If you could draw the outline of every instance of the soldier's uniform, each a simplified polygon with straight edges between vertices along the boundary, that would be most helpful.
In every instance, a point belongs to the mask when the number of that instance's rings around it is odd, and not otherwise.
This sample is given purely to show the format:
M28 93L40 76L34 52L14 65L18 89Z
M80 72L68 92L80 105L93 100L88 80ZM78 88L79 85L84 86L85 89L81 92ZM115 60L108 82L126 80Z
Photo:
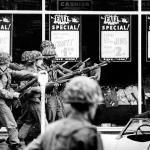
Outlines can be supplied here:
M41 42L41 50L45 60L43 65L44 67L47 71L51 69L53 70L48 72L49 76L49 81L53 81L55 82L59 76L62 76L71 71L55 63L53 63L54 58L55 60L56 53L54 44L50 41L46 41L48 40ZM52 122L54 121L65 117L65 114L62 100L60 94L59 96L58 87L56 87L58 86L54 87L52 91L47 90L46 98L47 100L46 109L48 122ZM48 64L47 61L52 63L50 63ZM56 69L53 69L54 68Z
M20 118L21 121L24 122L22 126L19 131L19 137L21 140L25 140L26 143L34 138L40 133L41 121L41 101L40 103L41 95L40 88L38 83L36 82L33 86L27 89L26 93L23 98L24 104L23 113L21 117ZM23 53L22 56L22 61L26 61L26 63L30 63L33 65L24 65L26 66L26 70L37 73L38 71L37 66L36 68L35 61L38 59L42 59L42 54L40 55L36 55L39 54L35 51L28 51L30 52ZM21 85L22 86L27 84L29 82L22 82ZM36 134L32 135L34 133L32 132L36 127L37 129L36 133L35 131L33 132Z
M97 79L98 83L100 81L101 73L101 67L98 68L90 72L90 76L93 76L96 81ZM98 64L94 63L94 66Z
M12 105L11 104L13 103L13 99L17 96L14 95L19 94L19 93L13 91L10 87L11 81L11 77L16 77L16 79L25 80L29 78L31 79L33 76L34 75L30 73L25 71L15 71L8 68L9 64L11 58L10 58L9 54L2 52L0 54L0 121L1 125L7 128L9 136L8 140L9 146L13 149L17 149L19 146L20 141L19 141L18 137L18 133L17 126L16 122L12 113L10 107L8 107L8 104ZM4 65L6 66L4 69Z
M68 118L62 119L57 121L50 124L44 134L41 135L27 146L24 150L50 150L48 149L55 150L87 150L103 150L103 144L102 142L100 133L98 133L97 128L91 124L91 123L87 120L91 118L86 118L84 114L89 113L88 116L93 116L93 114L90 110L91 107L93 109L91 110L96 110L95 104L97 103L101 103L103 101L102 96L102 94L100 88L97 83L93 80L87 77L79 76L81 77L76 77L69 82L65 89L64 94L66 102L71 103L72 107L76 104L77 108L71 109L73 110ZM82 112L81 108L84 104L85 105L89 107L87 109L83 108L84 109Z

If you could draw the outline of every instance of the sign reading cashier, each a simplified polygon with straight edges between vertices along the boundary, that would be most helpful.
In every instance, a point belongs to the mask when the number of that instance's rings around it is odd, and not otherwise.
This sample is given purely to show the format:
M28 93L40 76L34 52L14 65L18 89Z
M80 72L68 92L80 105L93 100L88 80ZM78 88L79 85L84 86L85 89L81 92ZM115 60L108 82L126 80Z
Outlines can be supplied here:
M11 29L12 21L12 17L13 16L9 15L0 14L0 52L5 52L10 53L10 49L11 41L10 43L11 39Z
M56 47L56 55L57 53L56 60L59 61L76 61L80 60L81 56L80 49L80 28L80 16L78 15L57 14L56 14L54 15L50 15L50 36L51 40L54 44Z
M92 10L92 0L57 0L57 10Z

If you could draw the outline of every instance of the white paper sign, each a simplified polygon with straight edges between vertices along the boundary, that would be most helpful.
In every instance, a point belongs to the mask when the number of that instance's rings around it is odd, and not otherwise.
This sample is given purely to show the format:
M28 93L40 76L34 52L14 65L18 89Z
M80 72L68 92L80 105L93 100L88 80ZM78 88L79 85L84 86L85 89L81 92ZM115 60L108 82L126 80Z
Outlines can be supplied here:
M101 57L104 58L129 58L129 31L102 31L101 34Z
M5 52L10 53L10 31L8 30L0 30L0 52Z
M51 39L52 41L56 47L57 59L60 58L79 58L79 31L51 31Z

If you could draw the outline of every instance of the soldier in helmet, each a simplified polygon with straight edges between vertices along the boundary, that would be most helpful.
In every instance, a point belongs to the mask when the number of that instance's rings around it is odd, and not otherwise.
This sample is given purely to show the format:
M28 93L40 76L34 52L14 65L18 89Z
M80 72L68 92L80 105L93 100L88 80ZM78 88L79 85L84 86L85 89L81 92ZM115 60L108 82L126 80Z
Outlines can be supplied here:
M44 58L43 59L44 65L43 65L46 70L52 69L52 71L49 71L49 80L54 82L56 81L58 77L65 75L65 73L69 73L72 71L70 70L65 68L60 65L56 64L55 62L56 52L54 44L50 41L46 40L41 43L41 47L40 48L42 52ZM47 116L48 122L52 122L54 121L65 117L64 107L62 101L62 100L59 94L58 90L58 86L56 85L53 89L52 91L47 91L47 96L46 94L47 100L46 108L47 114ZM53 69L54 68L56 69Z
M13 91L10 86L12 77L13 78L23 80L29 79L31 80L36 75L34 72L34 74L28 71L22 70L24 71L15 71L10 69L9 66L10 61L11 63L11 58L9 54L4 52L0 52L0 121L1 125L7 128L9 136L8 137L7 143L8 143L10 148L14 150L17 149L15 150L19 149L20 145L20 142L18 138L18 134L17 125L13 115L11 111L10 107L13 102L13 100L19 98L20 93ZM9 104L9 107L8 105Z
M36 50L32 50L32 53L35 53L36 56L35 63L36 66L38 71L46 69L43 67L43 56L41 52Z
M36 81L31 87L27 89L23 97L22 98L22 104L23 108L22 110L22 114L18 121L21 125L20 125L21 127L19 131L19 138L27 143L31 141L34 138L40 133L41 119L41 101L40 103L41 97L41 93L39 84ZM43 57L41 53L35 50L31 51L25 51L22 55L22 61L24 62L26 70L28 70L32 72L38 73L37 63L39 65L41 65ZM22 82L20 86L23 86L27 84L28 82L27 80L26 82ZM37 129L36 131L33 129Z
M96 110L98 104L103 102L103 99L100 87L96 81L87 77L83 76L77 76L79 77L74 77L66 86L64 92L64 94L65 102L70 104L71 106L71 114L66 118L55 122L48 125L46 132L42 135L41 135L35 140L26 147L25 150L47 150L51 149L56 150L60 149L67 150L103 150L103 146L101 138L100 133L97 132L97 128L93 125L91 123L94 118Z

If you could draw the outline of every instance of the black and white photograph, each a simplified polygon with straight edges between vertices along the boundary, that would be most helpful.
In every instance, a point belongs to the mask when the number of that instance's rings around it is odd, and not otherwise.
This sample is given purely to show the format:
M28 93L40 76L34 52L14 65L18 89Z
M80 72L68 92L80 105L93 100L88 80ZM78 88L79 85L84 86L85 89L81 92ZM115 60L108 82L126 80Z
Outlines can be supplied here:
M150 150L150 46L150 0L0 0L0 150L127 150Z

